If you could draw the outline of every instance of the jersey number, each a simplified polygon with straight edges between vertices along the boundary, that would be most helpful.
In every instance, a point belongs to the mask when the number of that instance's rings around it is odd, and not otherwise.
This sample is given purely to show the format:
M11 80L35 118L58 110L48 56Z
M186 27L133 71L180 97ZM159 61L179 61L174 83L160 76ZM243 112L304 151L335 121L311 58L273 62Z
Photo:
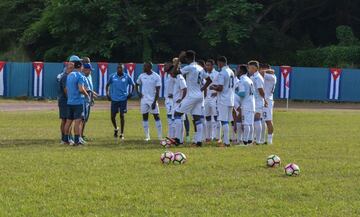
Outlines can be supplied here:
M234 86L234 76L230 76L229 85L228 87L231 88L235 87Z
M200 73L198 75L197 82L200 86L202 83L202 81Z

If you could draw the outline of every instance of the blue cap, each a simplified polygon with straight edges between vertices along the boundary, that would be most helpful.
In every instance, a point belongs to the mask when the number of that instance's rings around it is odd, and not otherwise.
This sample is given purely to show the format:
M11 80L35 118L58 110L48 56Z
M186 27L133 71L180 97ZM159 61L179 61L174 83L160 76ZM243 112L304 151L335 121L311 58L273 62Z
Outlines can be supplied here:
M77 56L76 55L72 55L69 60L71 62L79 62L83 60L81 59Z
M91 64L89 63L84 63L83 66L85 69L89 69L93 70L93 68Z

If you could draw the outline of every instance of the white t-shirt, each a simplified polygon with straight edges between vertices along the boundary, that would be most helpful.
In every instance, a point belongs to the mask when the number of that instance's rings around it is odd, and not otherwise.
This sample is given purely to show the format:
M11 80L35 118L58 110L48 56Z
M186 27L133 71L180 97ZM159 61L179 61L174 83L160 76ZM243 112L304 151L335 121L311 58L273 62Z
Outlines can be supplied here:
M245 74L240 77L237 87L237 91L239 92L243 92L245 93L244 97L241 97L241 109L245 111L251 111L255 112L255 101L254 94L255 90L254 88L253 81Z
M206 101L207 100L216 100L217 97L212 97L210 96L214 93L217 93L217 91L212 90L208 89L210 88L210 85L207 89ZM212 83L215 83L216 80L219 73L219 72L214 69L213 69L211 73L208 73L209 76L212 81Z
M218 94L218 104L224 105L227 106L234 106L234 99L235 81L235 77L234 73L228 66L224 66L219 73L216 80L217 80L216 83L223 86L223 90Z
M273 74L265 73L264 78L264 85L265 99L269 100L273 100L273 94L275 90L276 82L277 84L277 79L275 75Z
M173 93L174 83L175 79L168 73L166 73L165 78L164 85L165 83L164 91L164 95L165 99L168 99L169 94L172 94Z
M179 73L174 81L173 96L174 103L178 100L182 98L182 90L186 88L187 88L186 82L184 77L180 74Z
M260 73L258 72L257 72L252 75L254 76L251 76L251 79L253 82L255 90L254 97L255 95L255 100L262 100L262 97L261 97L258 89L260 88L264 88L264 80Z
M195 62L192 63L180 69L180 71L186 78L186 82L188 90L188 94L187 92L188 97L195 98L203 98L203 94L201 90L200 90L202 86L202 80L207 78L208 77L209 77L207 73L204 71L202 67Z
M155 98L156 92L156 87L161 87L161 79L159 75L157 73L153 72L149 75L145 73L140 74L137 80L137 84L141 85L142 91L141 91L143 96L142 101L145 103L153 103Z

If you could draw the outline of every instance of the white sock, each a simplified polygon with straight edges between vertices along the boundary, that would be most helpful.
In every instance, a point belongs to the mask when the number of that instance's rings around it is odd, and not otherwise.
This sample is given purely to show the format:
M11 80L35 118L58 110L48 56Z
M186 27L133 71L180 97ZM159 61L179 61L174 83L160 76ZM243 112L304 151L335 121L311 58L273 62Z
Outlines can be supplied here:
M244 142L248 142L250 139L250 130L251 132L250 127L249 125L244 125L243 140Z
M179 139L180 141L180 143L184 143L184 127L183 120L181 126L180 132L181 130L180 135L181 135Z
M202 137L203 131L203 124L201 120L200 120L196 122L197 133L195 134L197 134L195 138L195 142L202 142L203 135Z
M261 120L258 120L254 122L254 131L256 139L256 143L260 144L261 143L261 139L262 127Z
M240 143L243 139L242 125L241 122L237 122L236 124L237 130L237 142Z
M161 120L157 120L156 122L155 120L158 135L158 139L161 140L162 138L162 125Z
M149 122L147 121L143 121L143 125L145 136L145 138L150 138L149 127Z
M251 141L255 140L254 139L254 125L250 125L250 131L248 139Z
M168 136L169 138L173 138L174 134L173 129L173 120L172 119L168 117L167 119L168 127Z
M217 138L217 122L213 121L211 121L212 135L213 138Z
M172 131L172 136L171 134L172 137L170 138L175 138L176 137L175 128L176 130L175 119L172 119L172 127L171 125Z
M201 136L202 134L201 139L203 141L205 141L206 137L206 124L204 120L202 120L202 132Z
M273 136L273 134L268 134L267 142L268 144L272 144Z
M217 139L221 139L221 122L220 121L216 121L216 137Z
M231 141L234 141L232 142L236 141L236 136L235 125L233 125L235 126L231 125Z
M224 144L228 145L230 144L229 137L229 124L227 123L222 125L223 135L223 140Z
M210 121L206 121L206 139L212 139L212 133L213 129L212 128L213 123L210 119Z
M175 122L175 137L180 140L182 136L182 132L183 122L181 118L176 118L174 122Z
M262 126L261 137L261 143L265 143L266 129L266 124L264 120L261 121Z

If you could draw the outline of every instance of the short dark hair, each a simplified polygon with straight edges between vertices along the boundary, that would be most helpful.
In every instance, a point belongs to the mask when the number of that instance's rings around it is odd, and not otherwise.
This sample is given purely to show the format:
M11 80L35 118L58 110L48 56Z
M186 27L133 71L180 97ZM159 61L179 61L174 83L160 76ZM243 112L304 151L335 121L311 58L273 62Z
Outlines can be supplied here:
M255 60L252 60L248 62L248 66L250 66L251 65L256 67L259 68L259 62Z
M196 52L192 50L187 50L186 53L186 55L185 55L188 60L195 60Z
M83 57L81 58L83 63L90 63L91 62L89 57Z
M261 63L260 62L259 67L262 68L270 69L271 66L269 64L265 63Z
M201 66L204 67L205 65L205 61L202 59L198 60L197 59L197 63Z
M207 63L211 63L213 66L215 63L216 62L212 59L209 59L205 62Z
M80 61L74 61L74 68L79 69L77 68L81 68L82 64L82 62Z
M217 59L217 61L222 62L226 64L227 64L227 58L224 56L219 56Z
M118 63L118 64L117 68L118 67L124 68L124 65L122 63Z
M248 72L247 67L248 66L243 64L238 66L240 67L238 69L241 74L246 74Z
M144 65L149 65L152 69L153 65L151 61L146 61L145 60Z

